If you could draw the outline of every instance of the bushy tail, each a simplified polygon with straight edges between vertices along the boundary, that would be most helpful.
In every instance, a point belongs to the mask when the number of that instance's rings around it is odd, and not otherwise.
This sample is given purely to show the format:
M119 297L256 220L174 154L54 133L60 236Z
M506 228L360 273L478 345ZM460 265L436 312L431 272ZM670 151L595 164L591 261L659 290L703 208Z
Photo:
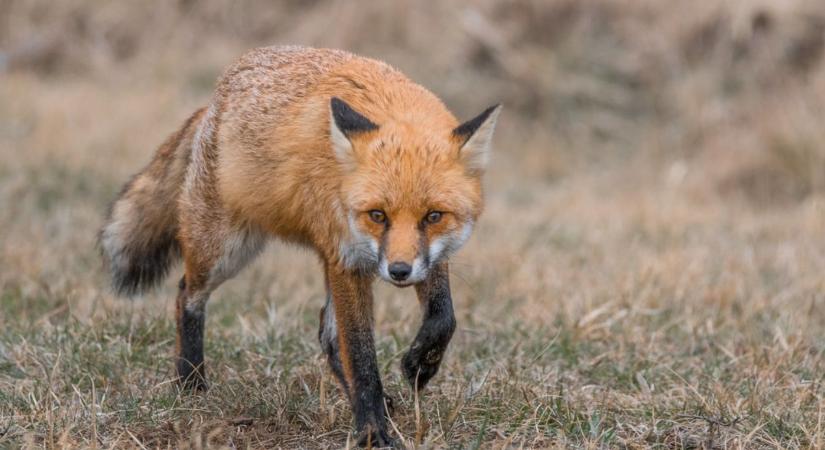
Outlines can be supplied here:
M160 146L151 162L127 183L111 207L106 221L100 233L100 242L105 264L111 272L113 287L118 294L129 296L142 293L163 281L171 266L180 259L180 247L177 237L179 225L178 216L178 200L189 163L193 137L204 110L201 109L191 116L180 130L171 136Z

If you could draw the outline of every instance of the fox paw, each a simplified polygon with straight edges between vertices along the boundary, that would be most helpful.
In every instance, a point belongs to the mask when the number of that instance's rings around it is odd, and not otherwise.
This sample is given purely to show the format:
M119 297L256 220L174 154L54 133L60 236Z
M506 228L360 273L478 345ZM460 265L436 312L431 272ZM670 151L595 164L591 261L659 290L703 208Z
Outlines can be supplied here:
M187 392L196 393L204 392L209 389L209 385L203 375L197 371L193 371L186 374L179 375L178 382L182 390Z
M396 448L396 443L385 430L375 429L371 427L367 427L367 429L359 433L357 444L359 447L372 448Z
M417 390L423 389L429 381L438 371L444 353L443 349L434 348L425 352L418 348L412 348L404 357L401 364L403 373L409 384Z

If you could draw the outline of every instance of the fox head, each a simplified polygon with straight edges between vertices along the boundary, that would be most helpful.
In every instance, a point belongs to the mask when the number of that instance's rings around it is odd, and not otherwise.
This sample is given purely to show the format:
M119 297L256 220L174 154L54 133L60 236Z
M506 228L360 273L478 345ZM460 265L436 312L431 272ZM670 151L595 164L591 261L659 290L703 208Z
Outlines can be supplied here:
M457 126L450 114L424 122L412 120L391 120L378 124L360 113L338 98L331 98L330 136L333 151L344 173L341 192L341 199L350 235L341 245L342 262L349 267L377 271L381 278L398 286L408 286L425 280L431 268L448 257L462 246L469 237L483 206L481 178L489 158L490 144L500 106L492 106L473 119Z

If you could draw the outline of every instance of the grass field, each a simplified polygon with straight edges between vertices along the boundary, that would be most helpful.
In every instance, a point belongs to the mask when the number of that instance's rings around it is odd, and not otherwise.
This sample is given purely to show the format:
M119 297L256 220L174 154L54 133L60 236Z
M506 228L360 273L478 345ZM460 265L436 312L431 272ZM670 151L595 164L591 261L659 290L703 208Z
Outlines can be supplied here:
M355 11L344 2L236 2L118 2L15 0L0 3L0 447L97 448L339 448L351 444L351 411L327 370L317 340L318 312L325 300L319 263L306 251L273 242L255 264L215 292L208 309L206 355L212 389L200 396L181 395L173 381L173 300L180 267L156 293L132 301L112 296L95 241L108 204L128 177L147 162L153 149L197 107L207 102L216 76L247 47L280 43L341 47L387 60L438 93L462 119L500 99L505 105L495 142L496 154L487 181L487 207L473 237L451 264L458 329L440 372L418 399L403 381L398 364L420 320L414 292L377 283L376 330L379 363L387 392L395 398L394 435L410 448L825 448L825 88L825 13L813 2L694 2L666 7L655 1L543 2L369 2Z

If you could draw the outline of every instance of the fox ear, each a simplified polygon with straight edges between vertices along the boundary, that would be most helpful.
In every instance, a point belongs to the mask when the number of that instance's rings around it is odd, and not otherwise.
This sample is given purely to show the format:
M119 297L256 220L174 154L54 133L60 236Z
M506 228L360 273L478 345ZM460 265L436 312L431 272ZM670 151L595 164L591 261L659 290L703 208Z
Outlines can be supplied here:
M460 142L460 157L465 163L467 168L471 171L483 171L486 167L489 160L491 141L497 118L501 109L501 105L497 104L488 108L474 118L458 126L452 131L453 137Z
M368 119L353 109L344 101L336 97L332 97L330 104L330 137L334 153L339 162L349 165L355 163L352 144L350 138L357 134L374 130L379 127Z

